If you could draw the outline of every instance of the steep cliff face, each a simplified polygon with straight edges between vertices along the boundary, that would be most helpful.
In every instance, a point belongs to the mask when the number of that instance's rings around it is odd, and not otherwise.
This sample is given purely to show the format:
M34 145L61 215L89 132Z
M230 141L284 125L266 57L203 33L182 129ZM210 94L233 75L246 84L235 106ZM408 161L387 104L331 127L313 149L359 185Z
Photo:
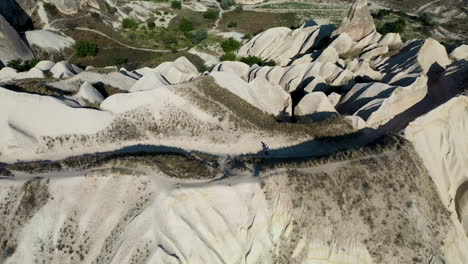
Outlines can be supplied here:
M465 263L468 259L468 253L465 248L468 248L468 240L467 236L468 230L466 224L467 220L466 199L466 184L468 181L468 141L466 135L468 128L468 98L465 94L456 97L425 115L412 122L405 131L406 136L413 144L417 152L422 159L430 174L436 186L441 199L444 204L451 213L451 219L454 224L450 234L450 239L456 243L446 244L446 250L454 263Z
M34 29L34 26L30 16L37 3L37 0L2 0L0 3L0 13L4 18L15 30L20 31L24 31Z
M21 39L19 35L3 16L0 15L0 61L4 64L11 60L19 58L24 59L32 59L34 56L32 52L25 42Z

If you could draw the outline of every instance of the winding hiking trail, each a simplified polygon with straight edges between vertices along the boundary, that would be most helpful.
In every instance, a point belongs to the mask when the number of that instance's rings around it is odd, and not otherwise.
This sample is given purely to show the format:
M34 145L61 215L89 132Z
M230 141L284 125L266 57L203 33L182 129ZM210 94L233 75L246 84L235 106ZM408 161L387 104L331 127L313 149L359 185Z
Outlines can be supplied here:
M152 52L161 53L165 53L172 52L171 50L163 49L157 49L141 48L128 45L125 44L97 30L81 27L76 27L75 30L86 31L94 33L107 38L119 44L120 45L130 49L145 51ZM177 50L179 51L183 51L188 49L186 46L185 48L179 49Z

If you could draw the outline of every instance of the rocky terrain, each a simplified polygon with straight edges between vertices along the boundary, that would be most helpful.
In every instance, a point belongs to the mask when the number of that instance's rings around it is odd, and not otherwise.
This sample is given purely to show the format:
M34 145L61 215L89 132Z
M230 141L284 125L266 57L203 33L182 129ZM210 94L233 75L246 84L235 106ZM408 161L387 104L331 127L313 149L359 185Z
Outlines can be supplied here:
M462 264L468 262L468 99L468 45L460 44L448 48L433 38L404 40L399 33L379 33L366 0L355 0L338 26L320 19L307 21L298 27L272 27L240 42L240 47L229 52L239 59L221 61L213 54L198 52L215 58L214 66L202 70L184 55L148 67L126 68L121 65L102 67L77 65L68 60L44 60L19 67L3 67L0 71L0 263L277 263L395 263ZM32 30L38 19L46 23L42 11L45 4L52 2L60 13L79 16L89 8L97 11L104 4L115 8L115 19L128 17L119 1L13 1L0 3L1 61L6 62L19 58L30 61L42 48L59 55L76 42L48 21L49 30ZM145 13L155 2L128 3L131 12ZM262 141L269 146L268 156L262 150ZM19 6L17 15L4 11ZM189 7L203 9L203 3Z

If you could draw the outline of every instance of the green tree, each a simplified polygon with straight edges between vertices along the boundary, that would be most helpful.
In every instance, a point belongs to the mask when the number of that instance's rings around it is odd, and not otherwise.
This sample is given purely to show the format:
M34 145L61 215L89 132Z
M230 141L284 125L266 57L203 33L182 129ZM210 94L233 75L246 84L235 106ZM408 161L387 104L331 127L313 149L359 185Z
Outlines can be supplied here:
M24 71L28 71L32 68L35 67L39 60L35 59L23 61L22 59L15 59L17 60L12 60L8 62L6 66L12 68L13 68L21 72Z
M229 52L227 53L226 53L222 56L221 56L220 60L223 61L235 61L236 59L236 55L234 53L230 52Z
M194 28L194 27L193 23L185 18L182 18L179 25L179 30L183 32L189 32L193 30Z
M172 1L171 4L171 8L176 9L181 9L182 7L182 3L179 1Z
M247 33L247 35L246 33L243 37L243 39L247 39L248 40L252 39L252 35Z
M237 12L239 12L243 11L243 5L241 4L237 4L235 8L236 13Z
M241 43L238 41L232 38L229 38L229 39L222 42L221 45L221 46L225 52L232 52L237 50L241 47Z
M113 63L114 65L118 65L120 66L126 64L128 61L128 59L123 57L116 57L113 59Z
M238 27L237 26L237 22L233 21L229 22L227 26L230 28Z
M136 29L138 27L138 23L134 19L130 18L126 18L122 20L122 27L126 29Z
M219 16L219 12L216 10L207 10L203 15L204 18L212 20L216 20Z
M230 8L230 7L234 5L234 1L232 0L221 0L220 5L222 9L226 10Z
M147 21L147 26L149 30L153 30L156 26L154 21L150 20Z
M96 56L98 52L98 49L96 44L91 42L85 41L77 41L75 45L75 49L76 55L77 57Z
M206 30L204 29L200 29L196 31L191 35L190 39L193 44L198 44L204 40L208 37L208 34Z
M391 22L387 22L378 28L378 32L384 35L388 33L403 33L405 30L406 26L406 22L403 18L399 18L397 21Z

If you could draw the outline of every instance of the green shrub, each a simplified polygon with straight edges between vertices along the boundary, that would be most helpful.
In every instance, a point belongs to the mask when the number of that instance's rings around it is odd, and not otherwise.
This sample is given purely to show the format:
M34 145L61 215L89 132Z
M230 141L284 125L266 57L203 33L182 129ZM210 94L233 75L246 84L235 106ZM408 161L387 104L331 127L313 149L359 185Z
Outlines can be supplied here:
M182 7L182 3L179 1L172 1L171 4L171 8L176 9L181 9Z
M156 26L157 25L153 22L155 21L150 20L148 21L147 22L147 26L149 30L153 30Z
M138 27L138 23L134 19L130 18L126 18L122 20L122 27L126 29L136 29Z
M100 14L95 12L91 12L91 16L96 19L99 19L100 18Z
M435 26L437 24L433 19L431 15L425 12L420 16L420 20L424 25L429 26Z
M203 15L203 17L207 19L216 20L219 16L219 12L216 10L207 10Z
M190 39L193 44L198 44L204 40L208 37L208 34L206 30L204 29L200 29L191 34Z
M227 26L230 28L238 27L237 26L237 22L233 21L229 22Z
M23 61L22 59L15 59L17 60L12 60L8 62L6 66L9 67L13 68L21 72L22 71L28 71L32 68L35 67L39 60L35 59Z
M377 19L380 19L391 14L391 11L388 9L381 9L376 13L372 14L373 17Z
M267 61L259 57L255 56L247 56L249 57L244 57L239 60L251 66L255 64L259 65L260 66L276 66L276 62L272 60Z
M221 0L220 5L222 9L226 10L228 9L236 3L232 0Z
M116 65L123 65L127 63L128 61L128 59L123 57L115 57L113 60L113 64Z
M96 55L98 51L97 45L94 43L86 41L77 41L75 45L75 49L76 55L77 57L96 56Z
M237 50L241 47L241 43L238 41L232 38L229 38L229 39L222 42L221 45L221 46L225 52L232 52Z
M239 12L243 11L243 5L241 4L237 4L235 8L236 13L237 12Z
M159 36L163 43L167 45L170 45L177 44L178 41L177 38L174 33L169 31L170 30L165 29L161 31L160 36Z
M179 26L179 30L183 32L189 32L193 30L194 28L194 26L192 22L184 18L181 19Z
M384 35L384 34L391 33L403 33L405 30L406 26L406 22L403 18L399 18L397 21L391 22L386 22L386 23L379 27L378 32Z
M223 61L236 61L236 55L234 53L230 52L227 53L222 56L221 56L220 60Z
M248 40L252 39L252 35L250 34L245 34L243 37L243 39L248 39Z

